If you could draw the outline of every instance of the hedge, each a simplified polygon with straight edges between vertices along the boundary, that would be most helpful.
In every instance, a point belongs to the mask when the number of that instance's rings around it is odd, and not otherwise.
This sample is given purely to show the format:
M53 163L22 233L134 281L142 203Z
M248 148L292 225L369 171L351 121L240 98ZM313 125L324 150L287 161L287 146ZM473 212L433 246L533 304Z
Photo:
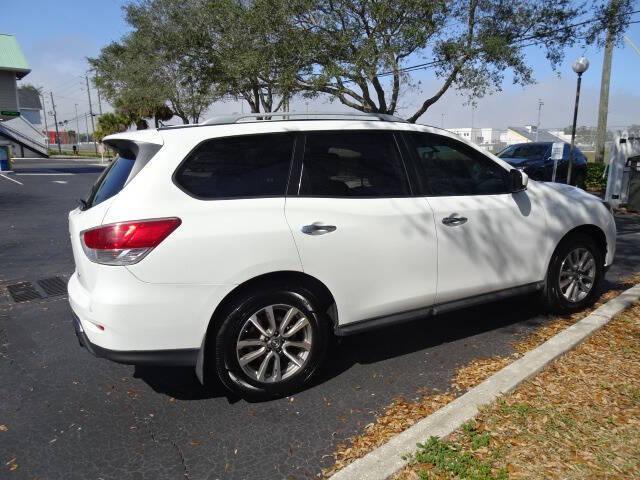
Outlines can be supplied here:
M603 176L605 169L605 164L601 163L591 163L591 162L587 164L586 184L586 188L592 190L602 190L606 189L606 184L607 180L606 176Z

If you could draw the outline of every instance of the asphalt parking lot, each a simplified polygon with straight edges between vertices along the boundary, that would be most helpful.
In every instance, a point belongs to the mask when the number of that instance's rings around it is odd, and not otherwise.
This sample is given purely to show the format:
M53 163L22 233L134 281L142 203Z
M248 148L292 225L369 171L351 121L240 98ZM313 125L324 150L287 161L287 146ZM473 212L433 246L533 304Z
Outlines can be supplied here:
M312 387L289 398L256 404L230 397L218 384L202 388L189 368L147 368L119 365L93 357L79 347L72 328L66 296L60 295L19 303L12 302L3 287L25 281L33 282L57 276L64 279L74 271L65 216L88 191L102 168L96 161L26 160L16 162L14 175L0 179L0 432L0 478L31 479L259 479L316 477L323 466L331 465L334 446L357 433L397 396L414 397L424 389L447 389L456 368L475 358L509 353L514 339L545 321L531 301L515 299L347 338L329 353L328 364ZM608 287L640 268L640 216L620 217L617 262L608 274Z

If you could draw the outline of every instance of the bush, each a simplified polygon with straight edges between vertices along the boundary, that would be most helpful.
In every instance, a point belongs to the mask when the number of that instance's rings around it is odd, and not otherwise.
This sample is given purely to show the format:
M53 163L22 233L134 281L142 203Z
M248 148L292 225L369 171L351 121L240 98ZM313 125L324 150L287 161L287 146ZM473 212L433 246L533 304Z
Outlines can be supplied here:
M606 189L607 177L603 175L605 170L605 164L599 163L588 163L587 165L586 182L586 188L590 190L602 190Z

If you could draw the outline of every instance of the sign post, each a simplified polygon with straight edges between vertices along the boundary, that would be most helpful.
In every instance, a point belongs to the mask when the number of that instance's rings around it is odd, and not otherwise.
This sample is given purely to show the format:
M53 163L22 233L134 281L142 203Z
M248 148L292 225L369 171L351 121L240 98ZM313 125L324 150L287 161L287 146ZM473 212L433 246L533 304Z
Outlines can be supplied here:
M564 147L564 142L554 142L552 145L551 158L554 162L552 177L551 181L554 182L556 181L557 169L558 161L562 159L563 155Z

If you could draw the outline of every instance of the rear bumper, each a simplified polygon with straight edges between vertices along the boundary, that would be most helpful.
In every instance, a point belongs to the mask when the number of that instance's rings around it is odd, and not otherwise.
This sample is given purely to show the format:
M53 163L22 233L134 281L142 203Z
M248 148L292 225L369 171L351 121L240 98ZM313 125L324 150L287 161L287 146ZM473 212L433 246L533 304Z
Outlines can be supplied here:
M72 312L72 321L77 339L81 347L85 348L88 352L97 357L107 359L118 363L132 365L182 366L190 366L195 367L199 349L154 350L146 351L119 351L106 349L92 343L87 336L78 317Z
M191 352L199 350L216 306L232 287L212 285L183 285L151 284L140 281L123 267L107 267L99 266L100 270L91 284L88 280L82 281L75 272L68 282L68 296L71 309L75 315L87 348L91 347L96 355L127 363L139 363L144 360L148 352L161 352L161 356L170 358L178 356L178 364L184 364L184 354L174 352Z

